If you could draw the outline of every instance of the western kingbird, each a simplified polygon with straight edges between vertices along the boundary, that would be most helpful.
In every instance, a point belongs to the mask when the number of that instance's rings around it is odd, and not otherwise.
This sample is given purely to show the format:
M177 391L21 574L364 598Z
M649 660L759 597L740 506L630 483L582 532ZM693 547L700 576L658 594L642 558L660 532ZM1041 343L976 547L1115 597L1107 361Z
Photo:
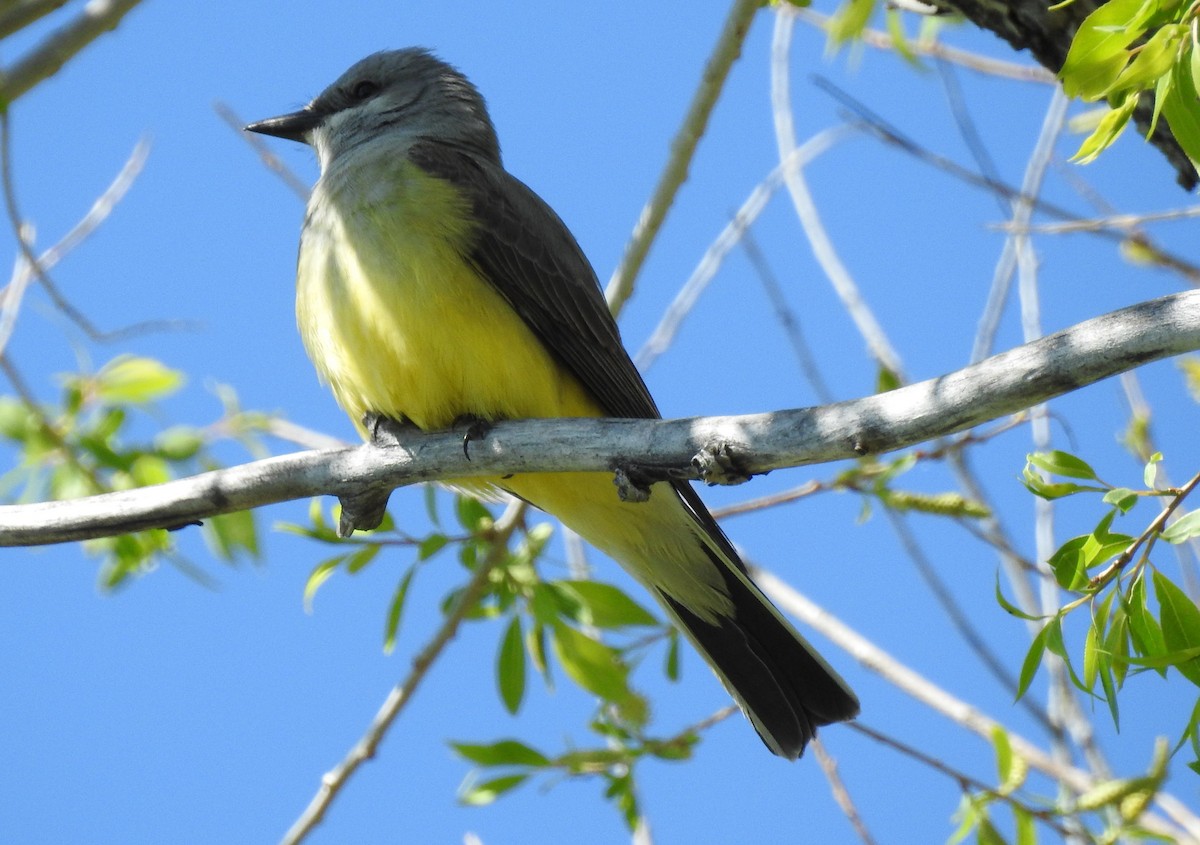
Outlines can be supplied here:
M322 172L309 200L301 237L297 279L297 318L304 345L319 374L357 425L369 412L438 431L465 417L490 421L521 418L580 417L660 418L659 410L622 344L593 269L564 223L545 202L503 168L496 133L482 97L466 76L421 48L376 53L357 63L301 110L252 124L246 129L312 145ZM705 658L773 753L796 759L821 725L854 718L860 706L849 688L752 583L739 556L688 482L656 482L646 503L623 502L604 473L528 474L481 480L481 486L507 491L553 515L619 563L647 588Z

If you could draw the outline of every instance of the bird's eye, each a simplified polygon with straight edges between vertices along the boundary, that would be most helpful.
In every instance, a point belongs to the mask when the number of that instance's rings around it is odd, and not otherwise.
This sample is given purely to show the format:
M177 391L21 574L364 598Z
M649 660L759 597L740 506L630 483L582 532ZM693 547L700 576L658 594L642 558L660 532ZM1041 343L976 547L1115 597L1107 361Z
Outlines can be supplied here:
M351 90L351 94L354 100L359 101L365 100L376 94L380 90L380 86L376 82L369 80L363 80L356 83Z

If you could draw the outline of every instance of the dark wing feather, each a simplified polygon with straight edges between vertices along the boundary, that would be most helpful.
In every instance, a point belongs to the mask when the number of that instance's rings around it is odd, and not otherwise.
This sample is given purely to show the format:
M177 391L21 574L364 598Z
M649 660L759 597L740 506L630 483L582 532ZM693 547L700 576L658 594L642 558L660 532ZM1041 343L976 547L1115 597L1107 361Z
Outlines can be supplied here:
M410 159L428 173L453 183L472 204L477 227L468 259L499 292L552 353L571 371L612 417L655 418L660 416L650 393L625 350L594 271L570 231L552 209L530 189L498 165L443 143L417 142L410 151Z
M426 172L451 182L470 200L478 227L469 258L485 278L490 281L540 339L598 400L611 417L658 418L660 414L642 378L624 348L593 269L566 225L542 199L499 165L442 143L418 142L409 153L412 160ZM680 482L673 485L698 523L710 534L733 563L745 570L739 556L689 483Z

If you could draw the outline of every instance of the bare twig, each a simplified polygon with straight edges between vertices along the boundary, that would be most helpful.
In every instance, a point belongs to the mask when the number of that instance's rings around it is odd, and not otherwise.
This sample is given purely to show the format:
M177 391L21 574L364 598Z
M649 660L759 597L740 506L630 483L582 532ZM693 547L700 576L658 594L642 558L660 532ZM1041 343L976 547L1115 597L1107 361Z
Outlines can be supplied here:
M319 789L309 805L281 840L282 845L293 845L302 841L322 820L332 802L361 765L374 757L380 743L396 719L413 696L431 667L455 636L461 623L486 592L492 570L504 560L508 552L508 541L523 519L527 505L513 501L493 526L488 553L479 564L435 634L413 660L411 670L404 680L392 689L366 732L338 765L323 776Z
M832 284L844 307L865 340L872 356L880 365L904 381L902 362L837 253L822 223L814 201L799 167L789 167L784 172L786 184L802 226L818 261ZM790 97L790 74L788 58L794 19L790 14L780 11L776 15L771 64L771 93L777 145L781 162L789 160L796 148L796 137Z
M259 135L245 131L246 122L227 104L220 100L213 102L213 107L219 117L249 145L268 169L277 174L287 187L303 202L307 202L310 192L308 184L303 180L276 155L272 151L270 147L262 141Z
M606 289L606 297L614 314L619 313L625 302L632 294L634 281L680 187L686 179L692 158L733 63L740 56L741 48L754 16L761 6L760 0L735 0L704 70L701 81L679 131L672 142L669 160L649 201L643 209L620 263L611 277Z
M833 797L850 822L860 840L866 845L874 845L875 840L870 833L839 773L836 760L826 749L820 737L815 737L810 746L818 763L830 786Z
M1036 807L1022 802L1009 793L1000 791L968 774L917 748L856 721L848 724L850 728L915 760L930 768L943 774L956 781L964 792L974 790L985 794L994 799L1023 810L1053 829L1066 838L1071 832L1059 821L1058 816L1053 810Z
M0 38L5 38L22 29L65 5L69 0L18 0L6 4L0 12Z
M814 77L813 81L850 110L862 124L881 140L965 183L991 191L1012 200L1022 199L1033 203L1037 211L1059 219L1071 221L1080 219L1078 215L1057 204L1045 200L1022 196L1018 190L1007 184L990 179L927 149L905 135L874 112L826 79ZM1180 274L1192 285L1200 284L1200 268L1182 258L1166 251L1142 237L1137 243L1157 265ZM1120 230L1101 229L1090 233L1121 245L1129 240L1128 235Z
M80 311L68 301L48 274L49 267L96 229L111 212L114 205L126 193L144 164L148 149L144 142L139 143L114 180L88 212L59 243L46 252L49 263L34 255L30 235L30 227L22 219L16 198L12 174L10 117L8 111L0 111L0 182L2 186L4 203L23 262L19 264L9 285L5 287L0 312L0 354L10 339L24 293L31 279L36 278L59 310L73 322L91 339L100 342L111 342L150 332L194 328L194 324L183 321L164 320L146 321L109 332L101 331Z
M1034 65L1023 65L999 60L946 45L932 40L918 39L907 42L906 47L915 54L934 58L970 69L987 75L1020 81L1051 85L1058 84L1055 76L1044 68ZM779 4L779 10L793 15L805 23L816 27L824 31L828 28L830 17L808 8L802 8L788 4ZM895 41L889 34L875 29L864 29L859 39L866 45L876 49L892 51L896 49Z
M52 33L21 60L0 74L0 103L7 104L12 103L39 83L52 76L75 55L99 36L116 28L125 17L141 0L89 0L75 20Z
M746 229L742 234L741 245L751 263L771 302L777 317L791 345L799 367L819 402L828 403L834 401L834 396L821 374L805 336L798 317L790 306L779 282L750 230Z
M633 358L643 373L670 346L683 322L718 271L725 258L735 247L748 229L763 211L774 192L782 185L788 172L810 162L823 153L847 133L847 127L836 127L817 134L803 145L795 149L753 189L731 220L711 243L647 340Z

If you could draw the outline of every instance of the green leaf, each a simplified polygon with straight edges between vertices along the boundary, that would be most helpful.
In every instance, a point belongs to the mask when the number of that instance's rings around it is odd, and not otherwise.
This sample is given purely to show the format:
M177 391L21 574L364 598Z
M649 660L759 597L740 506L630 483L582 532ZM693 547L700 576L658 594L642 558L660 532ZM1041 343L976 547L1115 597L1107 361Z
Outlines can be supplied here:
M1096 128L1082 143L1070 160L1079 164L1090 164L1105 150L1112 146L1123 132L1132 116L1138 101L1138 92L1130 92L1124 96L1119 105L1104 114Z
M1023 471L1022 478L1022 483L1031 493L1047 500L1052 500L1084 492L1099 492L1101 488L1088 487L1069 482L1052 483L1043 478L1040 474L1034 471L1027 465Z
M456 500L456 515L461 526L472 533L478 532L485 527L489 527L492 523L492 515L480 501L468 495L457 495Z
M1109 490L1102 499L1103 503L1111 505L1115 507L1123 514L1131 510L1138 500L1138 494L1127 488L1122 487Z
M1156 4L1153 0L1109 0L1087 16L1081 24L1071 44L1059 75L1066 95L1086 99L1098 99L1110 89L1129 60L1128 46L1143 33L1145 20L1154 9L1145 8Z
M887 31L892 40L892 46L898 54L916 70L926 70L925 65L921 62L920 58L913 50L903 26L903 16L899 10L889 5L885 9Z
M7 396L0 396L0 434L9 439L20 442L25 440L28 433L37 427L33 414L25 404L15 398Z
M1182 24L1169 24L1161 27L1141 46L1135 58L1124 70L1118 78L1114 87L1118 89L1146 89L1155 87L1161 77L1170 73L1176 61L1181 41L1187 35L1188 27Z
M1012 809L1016 831L1015 845L1037 845L1035 818L1030 811L1018 804L1013 804Z
M1086 687L1090 690L1094 689L1098 676L1099 669L1098 660L1098 645L1099 633L1095 624L1089 626L1085 639L1083 659L1083 680Z
M652 626L660 624L655 617L616 586L589 580L560 580L551 582L554 587L573 596L578 613L572 617L582 624L608 629L630 626Z
M1002 608L1009 614L1028 621L1037 621L1045 617L1033 615L1026 613L1016 606L1010 603L1004 596L1001 589L999 572L997 570L995 582L995 598Z
M1200 535L1200 511L1191 511L1177 520L1161 533L1161 537L1169 543L1178 544Z
M509 713L515 714L519 711L526 687L526 664L521 621L519 616L513 616L502 637L497 659L497 682L502 701Z
M1045 643L1046 649L1061 659L1075 687L1083 692L1090 692L1089 688L1085 686L1076 673L1072 663L1070 654L1065 645L1062 629L1062 617L1057 615L1047 626L1046 631L1047 635Z
M154 439L154 449L165 459L176 462L187 460L195 456L203 445L204 440L199 430L191 426L177 425L166 429L157 434Z
M1163 457L1161 452L1155 452L1149 459L1144 468L1144 484L1147 489L1155 489L1157 478L1158 464L1162 461Z
M205 520L203 536L214 555L225 561L233 561L242 551L255 558L259 554L256 525L252 511L236 511L231 513L218 515Z
M344 561L346 555L337 555L318 564L311 572L304 587L303 600L305 611L311 614L313 609L313 600L317 591L322 585Z
M892 370L884 366L880 366L877 372L876 378L875 393L879 394L894 390L903 385L898 374Z
M362 546L346 557L346 569L349 574L356 574L370 564L382 548L379 544L371 543Z
M185 379L181 372L168 368L159 361L148 358L123 355L113 359L96 374L94 382L98 398L107 403L128 403L143 404L163 398L173 393L181 387Z
M546 659L545 638L545 626L541 624L534 624L526 635L525 639L526 651L535 668L542 676L547 686L553 689L553 679L550 673L549 665Z
M676 628L670 627L668 637L668 646L665 661L665 673L668 679L674 682L679 680L680 674L680 651L679 638Z
M437 504L437 487L432 484L425 484L423 490L423 495L426 513L431 523L436 527L440 528L440 522Z
M1123 606L1126 612L1133 643L1138 652L1145 657L1157 657L1165 654L1167 650L1161 629L1158 622L1148 608L1144 576L1138 575L1123 602ZM1165 676L1165 672L1159 672Z
M875 6L875 0L845 0L835 13L828 26L827 31L830 43L835 47L859 37L869 21Z
M383 646L385 654L393 653L397 640L398 634L408 590L417 568L413 565L405 573L398 582L397 587L390 602L385 624L385 637Z
M1013 755L1007 732L1001 726L996 725L991 732L992 743L996 754L998 777L1001 784L1007 783L1013 773Z
M146 487L171 481L172 475L167 461L157 455L151 454L140 454L133 459L128 473L135 487Z
M1073 538L1067 541L1051 555L1047 562L1054 573L1057 583L1065 589L1074 590L1082 589L1087 583L1086 569L1084 563L1084 549L1090 537L1086 535Z
M630 695L627 683L628 668L621 662L613 649L561 622L555 622L551 627L553 649L564 670L578 685L607 701L620 702Z
M1065 477L1087 480L1098 480L1095 472L1089 464L1071 453L1059 450L1052 450L1045 452L1038 452L1027 455L1027 461L1031 464L1053 474Z
M1172 71L1172 84L1164 99L1163 113L1174 136L1193 163L1200 162L1200 100L1197 93L1198 89L1193 77L1190 63L1195 61L1196 48L1192 47L1190 61L1181 61L1176 63Z
M424 561L430 559L439 551L449 543L449 538L440 533L433 533L421 540L418 546L418 561Z
M471 806L484 806L493 802L502 795L520 785L530 776L527 772L499 777L464 788L460 793L459 799L461 803Z
M536 768L548 765L549 761L546 756L526 744L514 739L505 739L489 744L450 743L451 747L466 760L481 766L520 766Z
M1160 619L1165 646L1170 654L1200 648L1200 609L1182 590L1166 577L1156 571L1153 576L1155 592L1160 608ZM1200 658L1193 657L1175 664L1175 668L1195 685L1200 686Z
M1015 699L1019 700L1026 692L1035 676L1041 664L1050 627L1057 619L1046 624L1034 638L1024 659L1020 673L1017 693Z
M1108 530L1117 512L1115 509L1105 514L1091 534L1087 536L1082 548L1084 569L1088 569L1105 562L1125 552L1134 541L1134 537Z

